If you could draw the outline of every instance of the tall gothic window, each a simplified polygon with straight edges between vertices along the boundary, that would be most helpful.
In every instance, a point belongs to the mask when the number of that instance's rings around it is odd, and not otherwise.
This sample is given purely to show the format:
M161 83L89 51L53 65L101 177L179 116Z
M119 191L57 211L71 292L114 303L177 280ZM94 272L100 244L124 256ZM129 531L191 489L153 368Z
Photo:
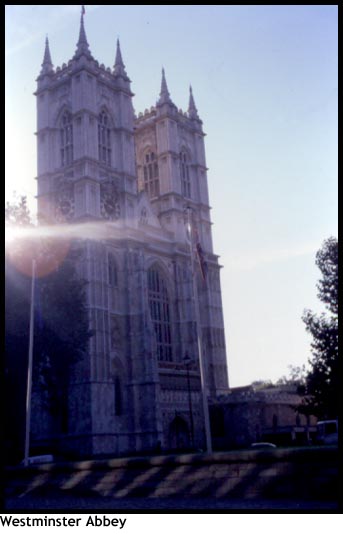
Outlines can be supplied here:
M148 269L148 294L151 317L155 329L157 348L157 358L161 361L172 361L172 356L171 329L170 309L168 293L165 281L158 270L155 268Z
M191 197L191 187L189 173L189 168L187 159L187 155L185 152L181 152L180 155L180 163L181 185L181 191L183 196L189 198Z
M113 287L117 287L118 283L118 279L117 266L114 255L112 253L108 253L108 281L109 285Z
M102 111L99 116L98 123L98 148L99 160L111 166L111 134L110 127L109 118L105 111Z
M72 117L71 112L65 111L62 117L62 121L60 133L61 139L60 137L61 155L61 165L66 166L72 163L73 159L73 132Z
M150 198L158 197L160 192L159 182L159 178L158 165L155 153L151 152L145 155L145 159L143 167L144 177L144 187L148 194Z

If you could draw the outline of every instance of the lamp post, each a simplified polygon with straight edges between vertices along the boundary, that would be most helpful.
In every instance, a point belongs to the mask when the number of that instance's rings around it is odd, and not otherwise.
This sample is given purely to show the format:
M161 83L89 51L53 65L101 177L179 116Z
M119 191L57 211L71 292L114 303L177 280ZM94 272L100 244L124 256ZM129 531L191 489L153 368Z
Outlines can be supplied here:
M187 373L187 377L188 399L189 405L190 427L190 443L192 448L194 448L194 423L193 419L192 400L191 395L190 374L189 375L190 366L193 361L189 356L187 352L183 360L186 367Z
M194 265L195 261L194 254L193 232L191 222L191 207L187 206L186 210L187 216L187 227L189 234L189 241L191 264L191 269L193 288L193 293L195 314L195 318L197 334L198 349L200 369L201 387L205 429L206 445L206 449L209 454L212 453L211 433L210 426L208 403L206 388L206 377L205 364L203 356L203 349L201 325L199 305L199 300L197 283Z
M24 458L24 466L28 466L29 460L30 439L31 407L32 381L33 355L34 331L35 286L36 270L36 259L29 256L28 258L21 254L22 250L20 241L29 235L27 232L28 228L23 227L19 225L8 223L5 227L5 237L6 249L5 262L9 259L19 266L19 270L28 276L31 268L31 294L30 309L29 332L28 364L27 373L26 408L25 431ZM29 259L29 263L27 263L26 259ZM7 250L7 245L10 245Z
M30 434L31 412L31 403L32 381L33 353L34 331L34 307L35 285L36 264L36 260L32 259L31 297L30 314L29 341L28 364L27 384L26 407L26 416L25 439L25 447L24 466L28 466L29 451L30 445Z

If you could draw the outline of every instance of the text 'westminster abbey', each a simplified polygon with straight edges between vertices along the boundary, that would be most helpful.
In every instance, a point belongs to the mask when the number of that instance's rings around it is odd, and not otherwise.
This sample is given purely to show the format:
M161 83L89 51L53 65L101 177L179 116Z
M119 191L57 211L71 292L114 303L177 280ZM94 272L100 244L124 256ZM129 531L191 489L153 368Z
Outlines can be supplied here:
M204 448L205 437L198 332L201 338L206 396L213 397L228 391L227 367L218 257L213 252L203 130L191 89L187 113L177 109L170 96L163 70L160 96L155 106L136 117L132 105L133 96L118 42L113 70L106 68L93 58L86 36L82 14L76 52L68 63L54 69L47 39L37 90L38 214L41 219L64 225L102 223L103 235L97 239L89 237L75 241L77 274L87 282L87 306L92 336L84 359L75 365L68 398L68 425L58 437L47 414L35 419L33 431L36 442L63 438L64 448L84 454L119 454L138 451ZM192 283L195 275L197 292ZM194 263L190 247L194 247Z

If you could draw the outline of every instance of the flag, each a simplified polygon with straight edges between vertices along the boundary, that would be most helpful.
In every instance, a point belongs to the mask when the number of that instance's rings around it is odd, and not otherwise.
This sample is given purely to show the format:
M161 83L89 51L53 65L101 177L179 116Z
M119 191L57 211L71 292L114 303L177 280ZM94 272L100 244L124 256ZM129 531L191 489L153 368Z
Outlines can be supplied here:
M204 283L206 283L207 265L204 258L204 254L200 243L199 240L196 244L196 249L197 257L199 264L201 275Z
M187 207L185 211L187 212L187 237L188 237L191 250L192 257L196 257L198 261L201 275L203 281L206 285L207 265L205 259L203 250L201 246L200 241L198 230L193 216L191 214L191 208Z

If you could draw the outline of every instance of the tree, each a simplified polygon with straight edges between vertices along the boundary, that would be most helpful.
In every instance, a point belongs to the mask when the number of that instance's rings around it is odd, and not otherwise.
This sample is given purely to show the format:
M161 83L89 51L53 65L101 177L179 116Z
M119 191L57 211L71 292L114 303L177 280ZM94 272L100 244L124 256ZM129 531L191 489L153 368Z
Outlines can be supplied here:
M29 210L27 206L27 200L25 196L18 198L16 194L14 194L14 201L6 203L5 212L5 218L6 224L14 225L19 226L32 226L32 221L31 216Z
M316 263L322 274L317 286L318 290L318 297L325 305L329 313L323 313L318 316L309 310L304 310L303 319L307 330L312 336L312 357L309 361L311 367L308 373L306 383L307 399L300 409L305 413L312 413L321 418L333 418L337 416L338 408L339 375L338 364L338 242L336 238L330 237L324 242L322 248L316 253Z
M253 381L251 384L251 386L253 386L255 390L259 390L273 387L273 384L271 380L267 380L260 379Z
M68 388L72 368L82 357L87 349L88 341L91 334L88 327L88 317L84 292L85 282L80 281L77 276L72 259L67 257L57 269L37 282L36 301L35 340L35 348L36 362L35 369L36 384L39 384L51 413L59 420L59 424L63 426L63 419L67 408Z
M81 360L87 348L90 335L85 294L85 282L80 280L75 269L72 249L67 253L66 245L50 238L34 240L26 235L19 243L11 244L16 253L8 253L6 259L5 288L6 316L5 337L6 345L5 368L5 382L7 402L6 414L8 445L15 460L22 458L24 439L26 382L28 361L29 327L31 292L31 271L27 266L32 264L32 248L37 264L36 286L34 299L35 305L33 369L33 389L43 409L48 410L54 423L56 433L63 431L65 415L68 407L68 390L71 374L76 363ZM26 206L26 202L23 197L18 203L6 205L6 222L15 225L17 220L20 227L30 227L37 231L33 226Z
M298 366L288 365L289 372L289 376L283 376L277 380L276 385L283 386L288 386L286 385L292 386L297 388L297 393L300 395L304 395L306 390L306 372L305 365Z

